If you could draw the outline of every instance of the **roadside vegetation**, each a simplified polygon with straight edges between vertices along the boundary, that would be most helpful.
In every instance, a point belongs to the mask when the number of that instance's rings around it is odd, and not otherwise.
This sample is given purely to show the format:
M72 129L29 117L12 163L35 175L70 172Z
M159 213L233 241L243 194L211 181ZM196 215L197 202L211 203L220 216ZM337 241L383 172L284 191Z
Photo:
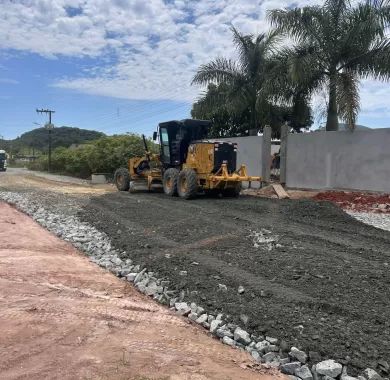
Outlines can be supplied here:
M73 148L60 147L54 150L52 154L52 171L55 172L84 178L88 178L93 173L112 173L119 167L127 167L128 158L144 155L144 147L142 137L134 134L127 135L117 135L108 137L104 137L86 144ZM44 155L28 165L29 169L33 170L48 171L48 156ZM156 145L149 139L148 144L149 150L156 153L158 149Z
M192 116L198 118L205 118L213 120L215 124L213 132L214 136L237 135L247 135L262 129L266 124L271 125L275 136L283 123L288 122L293 129L299 130L312 124L312 115L310 104L312 97L322 91L327 93L326 116L326 130L331 131L339 130L339 120L344 121L352 131L356 125L356 120L360 107L359 89L360 81L366 79L375 79L386 81L390 80L390 3L386 0L369 0L356 4L346 0L326 0L322 6L310 6L285 10L271 10L268 16L273 28L268 34L244 35L232 27L233 41L238 51L238 60L234 61L219 57L200 67L193 79L193 83L209 86L202 97L193 105Z

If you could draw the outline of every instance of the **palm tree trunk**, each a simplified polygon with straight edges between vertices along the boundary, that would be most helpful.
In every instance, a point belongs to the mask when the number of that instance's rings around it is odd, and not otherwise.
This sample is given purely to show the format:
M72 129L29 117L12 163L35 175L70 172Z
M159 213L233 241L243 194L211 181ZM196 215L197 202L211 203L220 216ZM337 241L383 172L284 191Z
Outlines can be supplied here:
M256 107L256 100L251 106L251 111L250 124L249 135L252 136L257 136L258 130L257 120Z
M337 100L337 96L336 77L337 73L330 74L329 98L326 127L326 131L338 131L339 127L338 119Z

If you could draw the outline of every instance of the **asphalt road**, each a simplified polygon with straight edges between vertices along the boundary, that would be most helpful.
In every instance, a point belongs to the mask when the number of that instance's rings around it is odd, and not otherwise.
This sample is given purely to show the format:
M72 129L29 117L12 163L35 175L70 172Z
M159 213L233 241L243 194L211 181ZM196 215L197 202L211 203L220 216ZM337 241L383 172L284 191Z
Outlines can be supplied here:
M311 352L313 358L335 358L350 366L351 373L357 373L359 369L369 367L377 368L378 360L388 360L390 356L390 314L389 293L390 233L362 224L329 203L306 200L276 200L246 197L235 199L200 198L193 201L185 201L160 194L142 193L132 194L116 192L93 198L80 214L81 218L109 235L117 248L127 252L124 256L129 256L172 282L177 289L186 291L194 301L207 307L210 312L221 312L231 316L231 320L247 327L252 333L273 336ZM228 292L221 291L219 284L227 285ZM240 285L246 290L241 296L237 291ZM180 275L180 271L187 271L187 275Z

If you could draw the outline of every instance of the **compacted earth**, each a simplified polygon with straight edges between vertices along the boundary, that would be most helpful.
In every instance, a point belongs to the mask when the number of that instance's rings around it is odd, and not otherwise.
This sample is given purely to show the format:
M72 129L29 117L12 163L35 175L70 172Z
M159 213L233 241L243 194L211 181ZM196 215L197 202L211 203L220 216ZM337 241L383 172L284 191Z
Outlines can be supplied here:
M110 236L114 245L135 260L175 284L177 289L185 291L194 302L206 306L211 312L228 314L233 322L245 326L250 332L274 336L286 342L288 346L295 345L309 352L313 361L323 358L334 358L348 365L354 374L367 367L378 368L378 362L390 358L390 305L389 301L390 271L390 233L362 224L330 203L310 200L278 200L249 197L236 199L200 198L189 202L155 193L142 193L132 194L116 192L92 198L79 214L81 219L90 223Z

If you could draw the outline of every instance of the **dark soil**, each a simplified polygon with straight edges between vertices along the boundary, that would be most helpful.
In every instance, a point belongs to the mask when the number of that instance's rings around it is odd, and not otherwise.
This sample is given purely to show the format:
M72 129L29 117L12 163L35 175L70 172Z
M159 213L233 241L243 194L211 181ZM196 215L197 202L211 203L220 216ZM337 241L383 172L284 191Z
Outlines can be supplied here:
M267 334L309 351L320 354L322 358L334 358L350 366L351 375L367 367L378 368L377 362L390 359L390 233L360 223L330 203L307 200L277 200L248 197L237 199L200 198L191 202L154 193L114 193L92 199L80 217L108 234L116 247L127 252L128 257L156 272L158 276L170 279L173 286L191 292L190 300L208 308L211 313L222 312L231 316L232 320L242 325L240 318L244 314L248 317L247 330L257 334ZM256 232L277 240L255 247L254 239ZM227 284L228 292L219 291L219 284ZM239 296L237 288L244 285L245 292ZM187 277L179 275L180 271L188 271Z

